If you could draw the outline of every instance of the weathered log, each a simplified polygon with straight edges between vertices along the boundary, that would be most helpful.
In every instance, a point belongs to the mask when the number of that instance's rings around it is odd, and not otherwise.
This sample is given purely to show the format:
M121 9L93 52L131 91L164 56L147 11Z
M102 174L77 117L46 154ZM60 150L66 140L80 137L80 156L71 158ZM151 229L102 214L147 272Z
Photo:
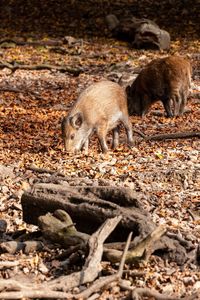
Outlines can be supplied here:
M61 182L57 184L53 184L37 183L29 190L23 193L21 200L23 211L23 220L28 223L37 224L39 216L44 215L48 212L53 212L58 209L63 209L68 213L76 224L77 230L88 233L94 232L106 219L121 215L122 219L115 236L117 236L117 241L125 240L129 232L133 230L133 236L139 235L143 238L155 228L155 224L151 220L149 214L142 207L142 195L127 188L115 186L71 186L65 181ZM127 207L119 206L123 205Z
M60 237L56 234L69 229L63 228L62 216L56 216L56 227L54 222L49 222L49 213L54 213L54 211L61 209L67 212L71 217L73 221L69 227L72 232L75 229L74 224L75 223L77 231L83 232L89 234L93 233L106 219L118 216L122 217L121 221L110 237L110 241L115 241L120 242L124 241L131 230L132 231L134 240L131 244L133 251L139 247L141 253L148 248L145 243L143 249L141 246L151 234L155 230L156 226L152 221L148 212L143 209L142 204L142 198L144 195L135 192L127 188L116 186L111 186L89 185L78 186L70 185L71 181L64 177L57 177L57 183L35 183L31 189L24 192L21 199L23 211L23 218L27 223L38 224L38 218L44 215L47 228L41 231L48 233L49 228L55 237L55 241L59 242ZM187 258L186 249L176 240L170 238L165 235L156 241L151 245L150 254L157 251L158 255L160 250L162 256L163 250L169 260L176 261L179 265L183 265ZM117 250L122 250L124 245L120 245L114 248ZM76 245L76 241L72 238L69 245ZM109 248L114 249L112 244ZM79 240L83 238L78 236ZM65 223L64 227L67 227Z

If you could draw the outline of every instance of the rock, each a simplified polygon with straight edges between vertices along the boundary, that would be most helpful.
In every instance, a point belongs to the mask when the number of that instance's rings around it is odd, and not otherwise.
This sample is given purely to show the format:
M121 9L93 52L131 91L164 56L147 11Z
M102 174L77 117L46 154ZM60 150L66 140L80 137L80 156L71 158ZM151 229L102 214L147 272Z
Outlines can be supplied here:
M173 293L174 289L174 285L170 284L167 284L167 285L163 287L162 292L165 294L169 295Z
M146 23L144 24L143 24L137 29L133 43L133 45L137 48L153 48L163 50L169 49L170 47L170 36L168 32L164 30L162 30L156 25L157 26L150 24Z
M159 28L159 26L154 22L148 19L140 19L135 17L122 19L123 20L118 20L115 15L108 15L106 18L106 22L109 30L112 32L113 36L123 40L129 41L133 47L147 49L153 49L166 50L170 48L170 36L168 32Z

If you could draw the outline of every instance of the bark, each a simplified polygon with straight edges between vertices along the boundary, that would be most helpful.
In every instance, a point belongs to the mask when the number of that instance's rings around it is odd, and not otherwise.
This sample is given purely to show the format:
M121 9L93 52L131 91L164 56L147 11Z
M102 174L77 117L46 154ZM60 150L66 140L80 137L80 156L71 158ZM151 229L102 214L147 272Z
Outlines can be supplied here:
M103 223L106 219L121 215L122 219L118 228L114 235L117 241L124 240L130 231L133 231L133 236L139 236L144 237L154 229L155 225L151 220L149 214L143 209L141 199L144 196L127 188L114 186L71 186L65 181L61 181L57 184L47 183L37 183L28 191L23 193L21 200L23 211L23 218L25 222L35 224L37 225L39 216L44 215L48 212L53 212L58 209L63 209L68 213L76 224L77 230L91 234L93 232Z

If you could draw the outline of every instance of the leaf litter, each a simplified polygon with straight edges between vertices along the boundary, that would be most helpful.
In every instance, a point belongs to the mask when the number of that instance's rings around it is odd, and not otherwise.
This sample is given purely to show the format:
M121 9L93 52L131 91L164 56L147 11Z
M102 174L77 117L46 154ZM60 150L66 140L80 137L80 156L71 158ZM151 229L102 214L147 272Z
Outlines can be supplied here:
M75 49L66 49L70 54L63 55L49 51L48 47L17 46L8 48L1 48L1 59L7 61L13 60L29 64L49 63L59 65L81 66L84 71L76 77L53 70L30 71L16 70L13 74L6 68L0 70L0 86L16 87L22 91L18 93L8 92L1 92L0 101L0 158L1 174L0 197L1 201L0 212L0 219L6 220L8 233L22 230L31 231L35 228L23 222L20 200L23 191L39 176L26 168L31 165L61 172L69 176L93 179L103 179L112 181L117 185L127 186L146 195L145 206L152 214L152 220L157 224L166 224L171 232L182 234L186 240L190 240L195 248L199 245L200 233L200 223L198 217L194 217L193 211L198 216L200 196L200 144L197 138L163 141L137 141L132 150L125 145L125 132L121 130L121 145L114 151L110 151L105 155L100 153L96 137L92 138L88 155L81 153L74 155L68 155L64 152L61 136L60 124L62 118L67 113L81 91L91 83L103 78L108 78L113 69L120 73L119 65L124 67L128 61L132 68L142 67L153 58L163 56L169 53L130 49L126 43L96 35L90 37L82 35L83 42L81 48ZM148 134L182 132L200 130L200 103L198 98L200 85L199 72L200 63L198 53L200 49L199 41L196 36L195 23L189 23L188 34L194 38L188 39L176 33L173 39L169 55L174 53L191 57L195 75L193 79L195 87L190 96L187 106L189 111L179 118L167 119L160 104L156 103L144 118L136 117L131 117L133 128ZM144 275L125 278L133 285L140 287L152 287L163 293L183 296L189 294L200 286L200 276L199 267L192 263L182 268L172 263L165 262L156 256L152 256L145 267L140 267L139 271L145 271ZM50 244L44 252L25 255L20 252L14 255L8 254L1 254L1 260L20 262L12 269L1 269L2 278L16 278L24 275L34 281L43 281L51 278L58 272L54 266L57 255L61 252L60 248L52 250ZM101 292L101 299L122 299L124 292L113 288ZM147 16L151 16L149 5L142 11L147 10ZM154 111L162 111L161 115L157 116ZM74 35L76 26L71 28ZM149 1L139 1L144 4ZM185 11L186 16L190 13ZM10 36L11 32L5 33Z

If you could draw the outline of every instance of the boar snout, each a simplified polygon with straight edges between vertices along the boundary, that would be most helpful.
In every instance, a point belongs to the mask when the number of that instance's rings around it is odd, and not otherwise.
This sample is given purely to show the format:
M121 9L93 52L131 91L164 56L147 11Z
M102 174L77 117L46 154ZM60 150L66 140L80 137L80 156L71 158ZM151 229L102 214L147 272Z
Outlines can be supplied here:
M62 136L66 152L70 153L79 151L85 142L84 138L83 140L84 134L82 129L83 125L83 117L82 113L78 112L72 116L68 116L63 118L61 125L62 132Z

